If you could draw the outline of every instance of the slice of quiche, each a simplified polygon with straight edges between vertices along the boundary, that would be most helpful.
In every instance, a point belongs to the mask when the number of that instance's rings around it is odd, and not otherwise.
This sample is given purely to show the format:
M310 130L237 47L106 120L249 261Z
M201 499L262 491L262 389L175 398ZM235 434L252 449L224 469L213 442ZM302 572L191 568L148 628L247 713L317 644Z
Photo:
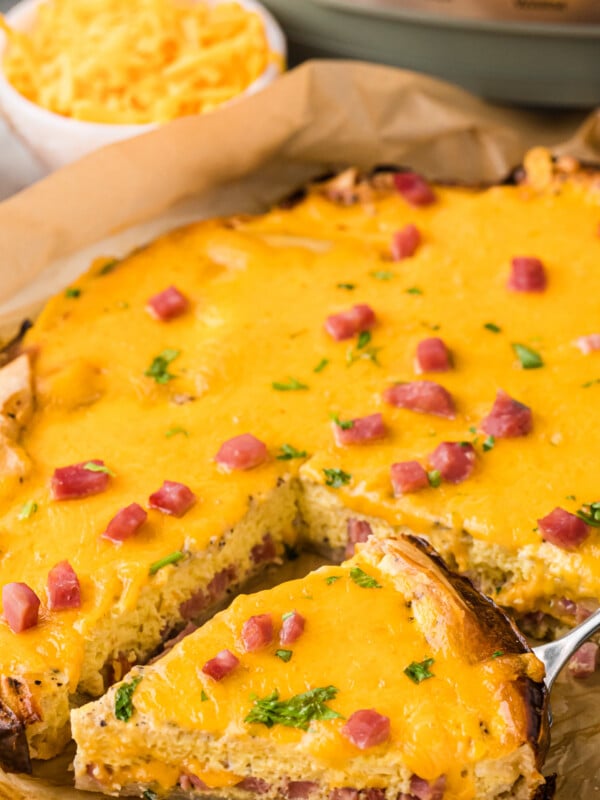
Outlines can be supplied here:
M547 722L542 666L505 615L466 580L452 575L422 540L409 537L378 539L372 537L353 558L339 566L323 567L300 579L251 595L243 595L152 666L136 668L100 700L73 711L73 731L78 747L75 766L78 787L147 798L208 794L220 798L280 797L341 800L394 798L436 800L540 797L545 783L539 771L545 753Z

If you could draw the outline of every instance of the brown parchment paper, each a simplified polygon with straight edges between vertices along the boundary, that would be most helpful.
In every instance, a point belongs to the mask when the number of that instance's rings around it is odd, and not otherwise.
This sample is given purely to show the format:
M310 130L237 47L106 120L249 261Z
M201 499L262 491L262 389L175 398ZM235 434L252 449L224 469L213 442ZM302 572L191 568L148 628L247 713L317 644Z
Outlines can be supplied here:
M34 315L45 299L85 269L94 255L121 255L168 229L193 219L237 212L257 212L324 170L353 164L365 168L384 163L409 165L435 180L479 184L500 182L520 163L526 150L537 143L600 165L600 113L545 114L494 107L449 84L410 72L355 62L310 62L284 76L263 92L203 117L181 119L140 137L98 151L0 204L0 336L8 336L25 317ZM558 800L600 800L600 675L578 683L564 676L551 694L554 713L552 747L545 772L559 772ZM15 800L82 800L101 796L73 790L68 768L72 752L52 762L36 765L33 777L0 774L0 799Z

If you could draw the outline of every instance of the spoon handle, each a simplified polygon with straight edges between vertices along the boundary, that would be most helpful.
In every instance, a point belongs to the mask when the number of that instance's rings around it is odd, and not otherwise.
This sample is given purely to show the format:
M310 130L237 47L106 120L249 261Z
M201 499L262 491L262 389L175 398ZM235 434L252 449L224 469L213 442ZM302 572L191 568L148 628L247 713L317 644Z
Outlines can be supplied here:
M555 641L533 648L533 652L545 664L546 674L544 681L548 690L550 690L561 669L582 644L600 629L600 608L589 617L564 636Z

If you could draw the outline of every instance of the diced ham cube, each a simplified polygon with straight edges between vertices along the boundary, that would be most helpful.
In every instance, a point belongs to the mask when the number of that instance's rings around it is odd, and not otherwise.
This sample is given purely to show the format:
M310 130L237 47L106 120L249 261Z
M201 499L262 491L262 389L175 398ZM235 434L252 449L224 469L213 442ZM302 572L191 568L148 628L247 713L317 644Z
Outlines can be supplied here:
M543 538L552 544L567 550L577 548L590 534L589 528L583 520L577 516L559 507L557 507L546 516L538 520L538 525Z
M150 298L147 302L146 308L153 317L161 321L168 321L184 313L188 306L188 300L175 286L171 286Z
M358 800L359 796L359 791L356 789L348 787L342 788L336 788L331 791L329 796L329 800Z
M285 797L289 800L306 800L311 794L319 789L319 784L312 781L288 781L285 791Z
M387 432L381 413L376 413L365 417L353 419L350 427L343 427L335 421L332 423L335 441L338 446L344 446L364 444L384 438Z
M366 542L368 538L373 532L369 523L363 520L359 520L354 518L349 518L347 521L347 542L345 552L345 558L350 558L354 555L355 549L355 545L358 543Z
M265 461L267 457L267 448L265 444L250 433L246 433L233 437L222 444L215 458L217 463L228 470L235 470L233 469L246 470L251 469L259 465Z
M380 714L373 709L363 709L353 713L341 729L341 734L360 749L364 749L381 744L389 738L390 732L390 719L386 716Z
M228 649L224 649L211 659L204 664L202 668L202 672L208 675L218 682L231 672L239 663L239 659L232 653Z
M280 643L283 645L288 645L293 643L301 636L304 631L305 623L305 618L295 610L289 615L284 618L280 634Z
M270 791L272 785L263 779L256 777L247 777L235 785L235 789L240 789L259 795L264 794Z
M170 515L177 517L181 517L196 503L196 495L184 484L177 482L165 480L160 489L150 495L148 502L149 507Z
M394 178L395 187L398 193L411 205L416 207L429 205L436 200L436 196L430 184L420 175L411 171L395 173Z
M383 398L386 402L394 406L422 413L426 413L451 419L455 418L456 411L453 399L449 392L442 386L432 381L417 381L394 385L384 391Z
M512 270L507 287L515 291L528 292L540 292L545 290L547 283L547 279L545 269L541 260L535 257L521 256L512 258L511 265Z
M375 325L376 319L376 315L372 308L365 304L358 304L346 311L327 317L325 324L325 329L330 336L337 341L345 340L362 331L371 329Z
M261 543L259 543L253 546L250 553L250 558L254 564L261 564L278 559L277 558L277 550L271 534L265 534Z
M108 539L116 543L120 543L131 537L147 519L147 513L138 503L134 503L122 509L110 520L105 531L101 534L102 538Z
M508 438L524 436L531 432L533 423L531 409L524 404L512 398L503 390L499 390L489 415L482 420L481 429L486 433L497 438Z
M473 471L475 464L476 455L473 447L470 443L464 442L442 442L429 457L429 463L434 469L439 471L442 478L451 483L460 483L469 477Z
M416 492L429 486L429 481L427 473L420 463L416 461L407 461L393 464L391 468L391 480L395 497L402 496L402 495Z
M410 794L417 800L443 800L447 781L445 775L440 776L432 783L416 775L412 775L410 783Z
M209 583L207 587L210 597L213 602L224 596L228 588L237 578L237 569L235 565L231 564L216 573Z
M399 261L413 256L417 249L421 241L421 235L418 228L414 224L409 224L404 227L393 234L391 246L391 253L394 261Z
M2 597L4 617L13 632L18 633L37 625L40 601L36 594L27 584L19 582L5 584L2 590Z
M260 649L270 643L273 638L273 626L271 614L262 614L249 617L243 625L241 635L246 651L254 651Z
M597 333L579 337L574 343L584 355L588 355L593 352L600 350L600 333Z
M104 467L104 461L97 459L55 469L51 482L51 495L54 500L60 500L77 499L103 492L107 489L110 477L108 473L87 468L86 465L93 464L99 467Z
M568 668L571 675L576 678L586 678L590 676L595 672L598 662L598 656L599 646L594 642L585 642L568 661Z
M420 341L417 346L415 362L415 368L418 373L431 372L444 372L452 369L452 363L450 353L446 345L442 339L437 337L433 337Z
M72 608L79 608L81 604L81 592L79 580L72 566L65 560L57 564L49 571L47 583L48 597L48 608L53 611L62 610Z

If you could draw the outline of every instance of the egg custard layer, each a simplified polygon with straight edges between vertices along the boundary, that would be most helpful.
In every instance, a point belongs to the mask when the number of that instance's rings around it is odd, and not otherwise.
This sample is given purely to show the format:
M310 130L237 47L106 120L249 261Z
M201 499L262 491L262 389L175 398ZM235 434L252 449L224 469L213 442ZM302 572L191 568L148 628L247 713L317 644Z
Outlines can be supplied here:
M134 663L145 661L171 633L211 612L228 590L302 541L340 553L357 522L379 535L406 528L428 537L452 565L475 578L503 604L522 612L545 611L569 625L572 604L594 604L600 595L600 544L595 526L588 526L585 541L567 549L543 538L538 521L559 506L571 515L597 500L596 453L600 452L600 426L596 424L600 383L600 353L583 353L573 342L598 330L600 287L599 193L585 174L480 190L440 186L428 205L411 205L386 176L340 188L320 184L292 208L279 207L260 217L202 222L169 234L120 261L101 259L75 284L51 301L24 340L23 355L1 371L0 583L25 582L41 601L38 623L18 633L0 622L0 694L13 731L36 758L52 757L69 738L68 707L101 693ZM457 411L453 419L396 407L382 398L397 383L434 380L452 396ZM531 409L532 430L514 438L493 438L480 429L500 389ZM53 498L51 487L56 468L103 469L103 491L67 501ZM80 607L49 609L48 571L67 560L80 584ZM443 480L430 455L443 442L460 443L471 455L471 473L459 483ZM513 257L535 257L543 262L548 282L544 291L514 291L507 286ZM422 339L442 338L452 357L452 367L443 373L415 374L415 351ZM180 517L150 507L149 498L166 480L185 485L196 500ZM116 514L135 503L148 512L147 520L121 543L101 537ZM357 306L370 307L368 327L338 341L325 328L326 321ZM222 446L241 434L251 434L262 448L259 463L248 469L235 468L238 451L216 460ZM392 465L413 460L428 472L427 487L399 493L389 479ZM182 312L168 321L147 312L147 301L172 285L186 299ZM337 444L359 420L379 413L380 438L365 444ZM395 234L411 224L419 230L420 241L413 254L394 261ZM540 365L526 368L516 344L537 355Z
M73 731L79 749L75 764L77 785L106 792L162 797L177 789L207 791L222 798L247 798L251 792L267 797L357 797L358 790L378 799L412 796L415 789L446 800L501 797L528 798L544 782L536 767L538 744L531 688L544 672L541 663L526 649L501 613L471 589L466 596L460 580L448 576L420 549L409 541L371 538L352 559L338 567L324 567L302 578L253 595L243 595L151 667L135 667L123 684L112 687L102 699L73 712ZM225 649L234 660L226 675L210 673L210 661ZM263 627L260 641L248 630L258 619ZM126 713L120 701L128 691Z

